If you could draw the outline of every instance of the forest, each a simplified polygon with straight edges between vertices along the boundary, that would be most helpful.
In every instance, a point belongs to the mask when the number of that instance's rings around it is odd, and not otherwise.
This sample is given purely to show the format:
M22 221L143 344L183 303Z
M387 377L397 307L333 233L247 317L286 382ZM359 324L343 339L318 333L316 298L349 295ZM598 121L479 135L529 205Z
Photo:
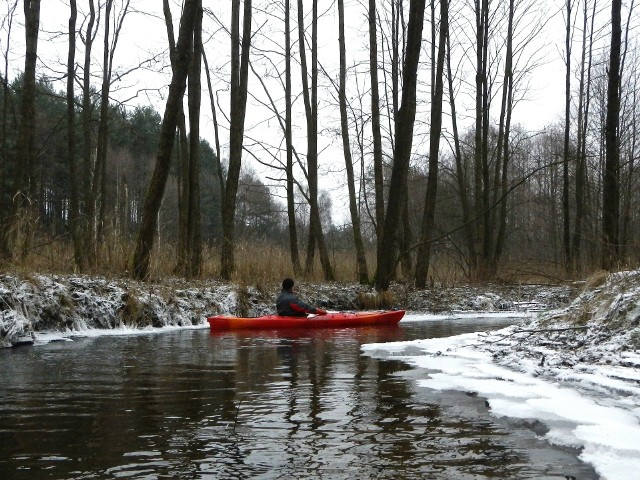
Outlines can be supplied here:
M2 70L0 169L0 257L3 270L122 275L144 280L173 275L250 282L293 276L310 280L360 282L385 292L395 280L419 287L461 281L522 281L580 278L596 270L638 266L640 178L636 170L638 53L635 31L639 21L632 2L592 0L408 0L346 2L342 0L234 0L214 7L201 0L140 1L120 0L2 0L0 38ZM536 90L552 57L563 69L557 72L558 116L536 126Z

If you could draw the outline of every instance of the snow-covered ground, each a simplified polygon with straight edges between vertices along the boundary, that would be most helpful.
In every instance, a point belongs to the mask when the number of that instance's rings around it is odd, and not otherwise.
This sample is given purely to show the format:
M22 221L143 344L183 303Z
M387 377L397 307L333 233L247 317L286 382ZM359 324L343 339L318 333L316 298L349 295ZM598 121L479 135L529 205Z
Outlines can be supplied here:
M274 313L275 301L280 289L280 284L268 285L243 286L207 280L191 281L175 278L153 283L138 282L125 278L110 278L75 275L33 275L24 276L0 275L0 347L9 347L22 343L41 343L55 339L110 334L127 334L181 327L207 327L206 316L220 314L232 314L242 316L256 316ZM473 312L496 311L523 313L569 303L572 290L570 286L529 285L515 286L493 285L462 286L415 291L399 285L394 285L395 307L420 312L445 312L462 311ZM372 289L355 284L336 283L318 284L299 283L300 296L309 303L331 310L361 310L361 295L367 296L373 293Z
M640 271L612 273L602 285L587 289L566 308L549 312L504 329L488 333L474 333L445 338L363 345L363 352L368 355L401 359L425 372L418 382L421 387L443 390L459 390L474 393L486 399L494 416L543 422L547 432L540 432L550 442L580 449L580 458L593 465L603 479L640 479ZM429 321L434 316L423 315L409 318L415 321Z

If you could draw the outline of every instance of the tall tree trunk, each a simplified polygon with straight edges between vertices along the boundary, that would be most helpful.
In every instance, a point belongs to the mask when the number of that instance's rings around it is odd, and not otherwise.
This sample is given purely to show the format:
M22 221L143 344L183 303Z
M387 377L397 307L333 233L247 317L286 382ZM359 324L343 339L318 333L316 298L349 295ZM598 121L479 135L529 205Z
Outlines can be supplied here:
M8 5L8 9L6 21L6 47L3 53L5 58L2 80L3 93L2 124L2 129L0 133L0 160L2 166L7 165L8 155L7 156L8 120L8 110L10 94L10 90L8 82L9 58L13 20L18 4L18 0L14 0L13 4ZM11 215L11 208L9 195L0 194L0 220L3 225L6 225ZM9 244L8 231L0 232L0 258L9 260L12 255ZM7 173L5 168L0 168L0 181L4 186Z
M569 172L569 166L571 158L570 145L571 86L571 43L572 39L571 30L571 13L573 0L566 0L566 24L565 47L566 62L565 81L565 114L564 137L563 164L563 181L562 200L563 222L563 245L565 261L565 267L568 272L572 263L570 236Z
M395 269L397 248L396 242L404 192L406 191L416 110L417 71L421 47L422 33L424 18L425 0L411 0L410 6L406 51L403 69L402 103L398 113L398 120L396 124L394 159L382 243L382 253L376 277L376 289L380 291L388 290L393 273Z
M201 272L202 257L200 209L200 185L199 181L200 167L200 133L201 79L202 39L202 0L197 0L198 4L194 28L193 51L188 80L188 98L190 133L188 180L188 193L187 250L188 254L187 277L198 277Z
M240 54L239 22L240 12L240 0L232 0L231 78L229 166L224 194L222 222L223 230L223 239L221 251L221 278L229 280L235 269L235 236L234 232L235 220L236 199L241 165L248 82L248 70L251 36L251 0L245 0L244 4L242 45Z
M293 271L296 276L300 275L302 271L298 243L298 238L296 221L293 164L292 120L292 88L291 51L290 0L285 0L285 108L285 130L286 152L286 182L287 204L288 226L290 253Z
M502 109L499 131L498 152L496 163L496 191L500 191L498 224L497 225L498 231L495 242L491 265L491 270L493 275L497 274L498 267L502 256L505 242L507 222L508 168L510 157L510 129L513 106L513 39L514 17L514 0L509 0L509 10L504 77ZM498 182L498 172L501 172L501 177Z
M462 152L458 130L454 88L453 83L453 75L451 67L451 59L450 36L447 34L447 72L449 92L449 98L451 109L452 129L454 144L454 154L456 166L456 177L461 204L463 228L463 234L467 249L467 260L471 271L475 272L477 265L477 256L472 225L470 221L471 216L470 211L470 200L468 194L466 169L464 166Z
M161 128L156 165L146 193L141 218L141 224L136 240L136 244L132 262L132 274L134 278L144 280L149 276L150 260L150 253L153 246L156 231L158 215L169 171L178 115L178 104L182 101L185 91L192 47L194 25L198 11L198 0L185 0L180 26L175 58L175 68L173 72Z
M489 274L490 261L493 248L493 234L494 226L491 222L493 218L490 207L490 201L492 186L490 180L489 149L489 119L491 96L490 98L489 39L489 0L482 0L482 31L483 35L482 48L482 89L481 93L482 105L482 116L481 127L482 133L481 148L482 196L481 200L482 220L482 276L485 277Z
M94 234L94 243L92 243L93 250L90 257L97 261L98 255L97 250L101 235L101 227L103 216L103 207L105 203L104 195L106 183L106 166L109 114L110 68L109 56L110 52L110 40L111 12L113 5L113 0L106 0L105 5L102 79L100 99L100 108L96 149L96 157L92 189L92 196L97 213L89 216L89 228Z
M105 27L103 73L101 92L100 116L98 130L98 137L94 183L93 188L93 195L98 207L95 227L97 246L102 240L107 206L106 197L107 184L106 165L108 145L109 111L109 99L114 55L123 23L128 11L130 0L126 0L120 11L119 15L114 21L115 29L111 37L110 31L111 13L113 6L113 0L108 0L105 5Z
M347 176L349 200L349 205L351 217L359 280L360 284L367 284L369 280L366 260L362 236L356 196L355 181L349 134L346 99L346 52L344 30L344 0L338 0L339 26L340 73L339 98L341 122L341 128Z
M476 240L477 250L479 251L482 264L477 267L481 270L474 273L480 277L484 276L486 254L485 233L482 226L487 224L480 221L484 216L486 209L484 202L484 189L489 187L483 183L484 175L484 123L485 117L484 110L485 100L484 95L486 90L487 74L485 59L487 48L485 44L485 31L488 27L485 22L485 12L488 7L488 0L475 0L476 18L476 68L475 117L474 173L474 212L476 219L474 233Z
M36 124L35 100L36 94L36 70L40 11L40 0L24 0L25 30L25 58L22 95L20 107L20 119L17 142L17 155L18 159L13 188L13 218L7 231L16 231L20 222L24 221L26 226L25 234L20 255L25 256L30 246L31 228L31 216L37 207L33 203L35 199L35 192L36 186L31 180L36 167L35 150L34 143Z
M444 85L444 70L446 43L449 28L448 9L448 0L440 0L440 26L438 51L435 69L435 84L431 108L430 134L429 167L420 239L420 246L418 250L415 278L416 287L422 288L426 286L431 250L431 241L434 219L437 190L439 147L442 123L442 108Z
M80 184L82 189L81 196L82 201L81 208L81 220L84 252L87 265L91 267L95 266L95 240L92 228L95 205L91 187L92 181L93 163L92 159L93 145L92 133L91 64L92 47L95 36L94 28L96 16L94 1L89 0L89 16L84 37L85 49L83 75L82 104L83 157L82 162L82 180Z
M76 26L77 16L77 11L76 0L70 0L70 15L68 24L69 46L68 50L66 95L67 109L67 141L69 173L70 194L69 217L71 235L73 243L75 269L81 272L85 270L82 237L79 222L79 191L76 161L75 112L75 95L74 91L75 75Z
M189 165L189 146L186 128L186 121L184 113L183 103L181 100L178 104L177 121L178 148L176 149L178 162L178 230L177 256L175 272L183 275L187 275L188 249L188 194L189 190L187 184ZM175 71L175 51L176 47L173 26L173 20L168 0L163 0L163 10L169 45L170 59L172 66L172 71Z
M602 266L606 269L614 268L619 260L619 195L620 191L619 182L619 151L618 132L620 105L620 68L621 46L621 0L612 0L611 29L612 27L610 58L608 72L608 84L605 135L605 163L603 185L603 237L604 242L602 256Z
M298 0L298 16L302 78L303 82L303 93L305 106L307 126L307 178L309 190L310 216L309 244L307 249L306 270L308 275L313 269L315 246L317 246L325 280L332 280L334 276L324 238L321 222L318 203L318 165L317 142L317 70L318 66L317 55L317 0L313 0L312 5L311 74L311 86L309 94L308 81L308 70L306 60L304 26L304 14L302 0Z
M585 209L585 196L586 144L586 130L582 126L587 123L586 115L587 111L585 95L585 90L590 88L588 82L585 86L585 70L590 70L590 57L588 66L586 60L588 25L588 5L587 0L585 0L583 10L583 29L578 108L576 160L575 187L575 201L576 207L574 229L571 250L572 263L571 268L573 272L580 274L582 269L581 267L582 247L582 237L583 221ZM588 50L591 52L591 45Z
M380 117L380 106L378 76L378 63L377 56L378 52L376 26L376 0L369 0L369 10L368 14L369 30L370 65L371 91L371 111L372 115L371 119L373 146L373 156L374 176L376 237L377 241L377 252L376 259L380 257L380 249L382 241L382 235L384 224L384 181L382 151L382 141Z

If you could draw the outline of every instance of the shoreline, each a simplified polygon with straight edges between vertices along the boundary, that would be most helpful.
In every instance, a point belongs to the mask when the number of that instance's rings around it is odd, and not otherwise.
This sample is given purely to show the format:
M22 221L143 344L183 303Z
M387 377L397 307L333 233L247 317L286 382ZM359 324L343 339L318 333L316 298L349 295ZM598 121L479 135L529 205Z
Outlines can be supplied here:
M133 331L147 328L176 327L191 327L206 324L206 317L219 314L246 316L258 316L272 313L279 287L248 286L205 280L190 281L174 278L154 283L145 283L128 279L70 275L32 275L28 277L19 277L5 274L0 276L0 347L9 347L30 342L38 332L82 332L92 329L129 329ZM575 285L461 285L453 287L436 287L425 290L415 290L400 284L392 285L393 302L389 309L403 309L412 313L433 315L457 312L479 313L496 312L538 312L567 305L576 294ZM374 288L352 283L333 283L313 284L299 283L299 293L302 299L327 309L349 311L372 309L362 305L361 299L376 295Z

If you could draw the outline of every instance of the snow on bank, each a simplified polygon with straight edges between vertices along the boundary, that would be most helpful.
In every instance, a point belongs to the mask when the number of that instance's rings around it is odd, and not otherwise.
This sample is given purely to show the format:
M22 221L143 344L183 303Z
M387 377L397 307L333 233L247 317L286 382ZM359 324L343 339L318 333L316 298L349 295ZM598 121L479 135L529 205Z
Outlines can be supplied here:
M206 326L205 317L216 314L230 314L244 316L258 316L274 312L274 301L279 291L280 285L243 286L207 280L191 281L180 279L166 279L156 283L137 282L127 278L111 279L101 277L52 275L31 275L21 278L9 275L0 275L0 347L8 347L22 343L41 343L55 339L94 335L130 334L172 327ZM440 287L416 291L401 285L394 285L395 308L419 311L444 312L451 318L465 314L458 311L500 311L510 314L549 308L554 305L568 303L572 288L568 286L526 285L511 286L499 285ZM372 294L373 290L354 283L299 284L301 297L311 303L329 310L349 311L362 309L360 294Z
M186 282L173 282L170 286L161 284L149 285L133 281L81 276L65 277L37 275L24 279L0 275L0 348L20 343L45 342L52 339L91 335L95 331L113 333L131 333L161 327L185 327L204 324L207 315L234 312L239 301L237 292L229 286L211 283L197 288Z
M542 315L538 318L494 332L466 334L448 338L362 345L363 353L380 357L393 356L427 372L418 382L420 386L433 389L470 391L486 398L494 415L523 421L540 420L549 430L543 435L548 441L581 449L580 458L592 465L604 479L636 479L640 470L640 340L640 271L611 274L603 285L586 290L567 308Z

